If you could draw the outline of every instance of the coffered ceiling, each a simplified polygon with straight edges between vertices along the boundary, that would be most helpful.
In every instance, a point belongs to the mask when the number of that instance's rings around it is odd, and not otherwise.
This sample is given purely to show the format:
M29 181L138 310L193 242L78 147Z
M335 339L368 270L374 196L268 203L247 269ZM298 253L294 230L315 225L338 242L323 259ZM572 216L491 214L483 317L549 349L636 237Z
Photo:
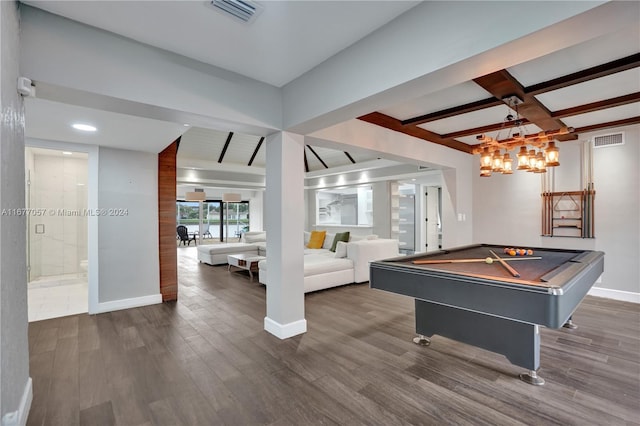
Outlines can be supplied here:
M483 134L500 140L507 136L518 118L522 124L519 128L526 134L535 134L542 131L551 131L566 127L575 129L569 134L558 136L558 141L577 139L581 133L640 123L640 34L636 25L603 38L598 38L510 68L497 71L425 97L414 99L358 117L365 121L461 151L470 152L481 142L476 137ZM514 94L522 102L515 108L505 99ZM509 114L513 117L512 121L504 120Z

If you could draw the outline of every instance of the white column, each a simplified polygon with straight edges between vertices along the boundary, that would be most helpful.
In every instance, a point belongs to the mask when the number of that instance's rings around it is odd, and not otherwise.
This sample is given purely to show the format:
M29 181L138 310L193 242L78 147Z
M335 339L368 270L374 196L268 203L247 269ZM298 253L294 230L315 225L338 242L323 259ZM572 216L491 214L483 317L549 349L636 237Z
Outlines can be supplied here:
M290 337L306 332L306 321L304 317L303 257L304 203L304 175L303 160L304 136L284 132L280 132L266 137L266 174L265 219L267 238L267 260L268 264L267 285L267 314L264 321L265 330L282 339Z

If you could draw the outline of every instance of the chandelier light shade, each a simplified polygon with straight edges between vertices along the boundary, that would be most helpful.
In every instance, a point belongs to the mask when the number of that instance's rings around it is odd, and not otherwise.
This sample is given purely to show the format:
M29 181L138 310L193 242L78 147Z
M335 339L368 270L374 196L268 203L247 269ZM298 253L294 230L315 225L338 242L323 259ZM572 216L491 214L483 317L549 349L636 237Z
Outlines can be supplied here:
M517 155L518 161L518 165L517 169L520 170L528 170L529 168L529 164L528 151L526 147L527 146L521 146L519 151Z
M490 152L488 147L483 150L481 157L481 170L487 170L491 171L492 169L493 161L491 152Z
M482 177L489 177L492 173L513 174L513 160L509 152L518 148L517 156L518 164L517 169L537 173L545 173L547 167L554 167L559 166L559 151L553 139L559 136L573 133L574 129L570 127L563 127L553 130L545 130L532 134L527 134L525 130L527 120L522 119L518 112L518 106L526 103L516 95L509 95L502 98L503 102L510 107L509 112L504 119L501 128L495 137L482 134L475 137L479 143L473 150L473 154L480 154L480 169ZM500 138L501 131L507 131L506 137Z
M536 153L534 149L530 149L532 150L529 150L529 157L528 155L529 163L529 171L534 172L536 171L537 167L537 162Z
M513 172L513 159L511 158L509 153L505 153L502 160L503 166L502 173L505 174L512 174Z
M203 191L196 191L192 192L186 192L185 195L185 201L195 201L199 202L207 200L206 199L206 193Z
M503 171L503 157L500 151L499 150L494 152L493 159L493 164L492 171L494 172L498 172L498 173Z
M554 142L550 141L545 151L546 157L546 167L555 167L560 165L559 160L559 151Z
M545 158L542 152L543 151L539 151L536 156L536 170L533 171L536 173L545 173L547 172Z

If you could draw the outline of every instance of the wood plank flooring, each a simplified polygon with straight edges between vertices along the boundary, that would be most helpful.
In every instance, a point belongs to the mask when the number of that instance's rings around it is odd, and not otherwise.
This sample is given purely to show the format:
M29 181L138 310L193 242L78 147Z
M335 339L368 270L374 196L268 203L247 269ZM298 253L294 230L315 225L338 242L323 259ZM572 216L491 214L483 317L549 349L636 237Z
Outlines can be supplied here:
M442 424L537 425L619 425L640 424L640 309L638 305L587 296L573 317L578 330L542 330L541 374L547 385L536 388L517 379L521 369L510 364L504 357L435 335L429 348L411 343L414 333L413 299L370 289L367 284L346 286L306 295L307 334L282 341L262 330L265 313L265 289L243 271L227 271L226 266L214 267L197 263L195 248L179 249L179 301L98 315L78 315L29 324L30 372L33 381L33 400L28 425L351 425Z

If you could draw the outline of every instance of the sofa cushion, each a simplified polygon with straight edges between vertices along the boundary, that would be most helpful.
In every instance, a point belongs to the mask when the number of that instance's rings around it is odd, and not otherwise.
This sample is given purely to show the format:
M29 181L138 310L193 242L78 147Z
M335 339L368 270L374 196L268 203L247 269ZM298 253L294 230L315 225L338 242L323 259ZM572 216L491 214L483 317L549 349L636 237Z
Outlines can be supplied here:
M306 248L317 249L323 248L323 244L325 239L326 233L326 231L312 231L311 233L310 240Z
M241 237L241 241L244 242L249 243L262 242L266 241L266 231L247 231L249 232L244 232Z
M349 240L350 232L346 231L348 232L336 233L331 246L330 251L335 252L336 250L336 246L338 242L348 242Z
M345 258L347 255L347 243L342 241L338 241L336 245L336 248L334 257L337 258Z
M328 256L320 254L314 254L310 255L304 256L304 277L321 274L352 269L354 266L352 260L346 258L338 259ZM268 269L268 260L259 261L258 266L260 270L267 271Z
M304 276L318 275L320 274L351 269L353 269L353 261L346 258L338 259L322 255L308 255L304 257Z
M220 243L222 244L206 245L202 245L197 248L198 252L214 255L225 254L231 254L256 251L259 249L256 245L244 243Z
M335 237L335 233L327 233L325 237L325 239L322 248L329 250L330 250L333 243L334 237Z
M323 248L317 249L313 249L305 248L304 251L304 255L317 254L322 254L324 255L329 254L333 255L333 253L328 250Z

